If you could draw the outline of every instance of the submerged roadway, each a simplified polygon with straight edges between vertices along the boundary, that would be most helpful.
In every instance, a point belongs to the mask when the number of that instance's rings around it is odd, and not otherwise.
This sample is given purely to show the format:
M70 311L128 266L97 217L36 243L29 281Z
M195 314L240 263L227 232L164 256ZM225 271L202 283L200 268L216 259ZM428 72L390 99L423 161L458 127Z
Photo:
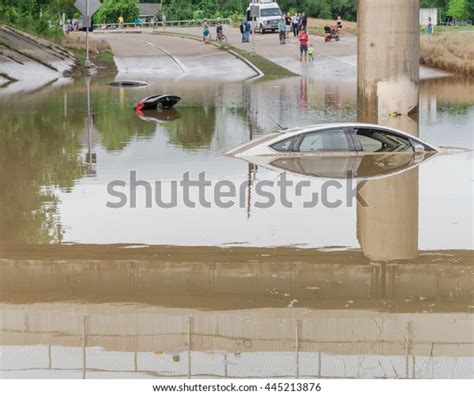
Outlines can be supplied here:
M119 73L118 78L149 80L154 78L161 79L165 78L174 79L206 79L230 81L237 81L249 79L258 76L257 72L241 59L224 50L212 45L206 45L195 40L154 34L150 32L145 32L141 34L124 34L112 33L95 35L99 38L108 41L112 48Z

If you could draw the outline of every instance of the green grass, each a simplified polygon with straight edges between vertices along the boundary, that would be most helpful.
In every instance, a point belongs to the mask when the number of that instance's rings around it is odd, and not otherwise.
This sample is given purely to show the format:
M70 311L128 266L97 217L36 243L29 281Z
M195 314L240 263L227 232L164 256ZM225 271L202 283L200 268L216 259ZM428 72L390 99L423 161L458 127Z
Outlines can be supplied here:
M78 62L82 64L85 62L86 58L86 51L83 49L73 49L72 51L74 54Z
M297 76L298 75L288 70L260 55L252 55L248 52L239 48L229 45L224 45L210 40L209 44L217 46L225 50L232 50L247 60L264 73L265 77L272 78L281 78ZM193 39L202 42L202 38L196 35L187 33L158 32L156 34L176 36L177 37Z
M310 26L308 30L308 33L312 35L319 36L325 37L324 27L322 26Z
M103 63L114 63L114 57L112 52L108 50L106 50L99 53L96 58L99 61Z
M246 59L254 65L264 73L265 77L274 78L280 78L297 76L298 75L269 60L262 56L258 55L252 55L248 52L239 48L228 46L228 47L241 56Z
M94 58L98 61L104 63L114 63L114 57L112 52L108 50L106 50L101 52ZM73 52L78 62L82 64L85 62L86 58L86 51L83 49L74 49Z
M444 33L455 32L474 32L474 26L442 26L438 25L433 27L433 35L440 35ZM421 34L426 33L426 26L421 26L420 28Z

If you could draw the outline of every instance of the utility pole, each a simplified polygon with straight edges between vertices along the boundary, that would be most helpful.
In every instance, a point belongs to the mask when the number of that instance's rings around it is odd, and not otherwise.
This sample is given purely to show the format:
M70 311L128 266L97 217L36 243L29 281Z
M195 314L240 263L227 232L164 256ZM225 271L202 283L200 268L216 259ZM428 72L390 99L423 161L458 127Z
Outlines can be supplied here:
M77 0L73 5L81 12L83 19L83 25L86 29L86 52L85 67L89 69L92 65L90 61L89 38L89 31L92 27L92 15L101 7L102 3L98 0Z
M255 12L256 8L256 4L255 0L252 0L252 5L250 10L250 14L252 19L252 46L250 54L253 56L257 55L256 54L255 42L256 18Z
M89 0L86 0L86 12L84 20L85 20L86 24L86 55L85 66L86 68L90 68L91 66L89 54L89 25L92 25L92 19L89 15ZM90 19L90 24L89 21L89 17Z

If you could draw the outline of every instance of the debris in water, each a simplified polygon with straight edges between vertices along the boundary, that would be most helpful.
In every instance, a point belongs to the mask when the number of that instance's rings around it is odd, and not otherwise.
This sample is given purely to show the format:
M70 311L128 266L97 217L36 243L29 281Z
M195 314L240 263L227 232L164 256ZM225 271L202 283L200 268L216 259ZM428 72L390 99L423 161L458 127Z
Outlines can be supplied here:
M289 305L286 307L291 308L295 306L293 305L299 301L295 299L294 299L291 301L290 301Z

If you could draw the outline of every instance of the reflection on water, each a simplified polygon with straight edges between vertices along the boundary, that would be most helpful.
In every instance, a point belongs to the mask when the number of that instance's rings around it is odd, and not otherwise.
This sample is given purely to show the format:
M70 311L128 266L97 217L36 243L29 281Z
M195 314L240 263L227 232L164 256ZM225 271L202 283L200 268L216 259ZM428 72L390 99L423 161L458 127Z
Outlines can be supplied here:
M173 108L168 109L159 109L152 111L149 110L145 111L137 112L137 116L144 121L159 122L173 121L178 119L181 117L181 113Z
M231 148L275 129L275 122L287 126L333 121L356 121L355 90L342 84L334 85L298 79L231 84L165 83L160 88L184 97L177 109L138 116L132 109L138 98L154 93L156 86L135 90L113 89L97 79L91 83L91 119L87 119L85 83L0 102L0 212L0 315L0 376L5 377L143 377L163 376L196 377L472 377L472 294L472 153L424 158L412 154L329 158L272 159L268 164L251 164L221 155ZM186 172L205 172L210 178L237 182L277 178L282 171L289 171L293 181L310 177L317 186L321 178L342 178L349 168L360 178L373 178L358 191L370 206L288 210L278 205L264 211L253 208L253 188L246 190L247 207L234 209L106 210L106 183L126 178L132 169L144 180L176 180ZM471 81L428 81L421 86L420 122L415 118L384 120L435 144L471 148L474 119Z
M54 251L49 246L29 249L9 248L0 268L3 375L7 377L115 377L121 374L130 377L164 376L249 377L470 377L472 359L471 278L472 252L460 251L423 253L414 261L372 264L358 251L316 251L312 250L239 248L234 249L157 247L127 248L116 246L66 246ZM54 261L37 259L49 255L57 257Z
M350 156L337 156L333 157L323 156L292 158L293 157L272 159L273 158L264 158L269 162L268 167L293 173L307 176L340 179L345 179L349 174L356 178L375 178L387 176L392 176L405 171L419 164L433 155L427 154L416 155L409 153L398 153L396 154L386 154Z

